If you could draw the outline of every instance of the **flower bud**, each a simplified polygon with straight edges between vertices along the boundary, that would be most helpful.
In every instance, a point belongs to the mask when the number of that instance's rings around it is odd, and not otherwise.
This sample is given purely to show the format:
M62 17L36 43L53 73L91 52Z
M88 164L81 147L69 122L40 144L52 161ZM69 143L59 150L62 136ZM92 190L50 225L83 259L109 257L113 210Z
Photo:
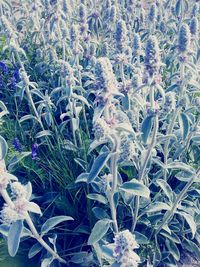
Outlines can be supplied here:
M112 65L109 59L105 57L102 57L97 60L95 67L95 74L97 82L97 87L98 85L99 89L105 92L108 92L112 94L112 93L117 92L117 81L115 76L113 72Z
M116 44L116 47L119 51L121 54L127 45L127 31L125 21L121 20L117 23L115 35Z
M134 252L133 253L133 249L138 248L139 246L136 241L134 235L133 236L129 230L126 230L115 234L114 243L114 253L113 253L115 260L116 258L117 263L120 263L120 266L129 266L133 267L138 266L138 264L140 261L140 259L138 255Z
M152 23L156 23L155 22L157 18L157 8L156 4L152 4L150 7L149 13L148 16L148 21Z
M151 77L153 74L157 73L159 70L161 63L160 55L160 51L157 38L155 36L151 36L147 41L146 45L145 54L144 62L146 69Z
M93 130L94 131L94 135L96 140L100 140L106 138L106 137L109 133L109 127L105 120L103 118L99 118L95 123Z
M133 37L133 47L132 45L133 51L133 55L135 58L138 54L139 56L139 54L141 50L141 40L139 34L135 33Z
M19 182L13 182L11 185L12 194L16 197L18 198L22 198L26 197L26 193L27 194L25 186L23 185Z
M184 23L180 28L179 32L178 41L178 48L180 53L188 52L188 51L190 47L190 43L191 37L190 30L188 25Z
M190 24L190 33L194 36L198 34L198 29L199 31L198 27L199 29L198 20L195 16L191 21Z
M109 50L108 43L106 42L104 43L103 43L101 51L101 53L103 57L107 57L109 52Z
M80 4L79 9L79 14L80 22L82 22L82 23L86 21L87 20L87 16L86 7L84 4Z
M18 213L13 209L6 204L5 204L1 212L1 217L4 223L8 224L12 224L10 223L17 221L19 218Z
M112 6L110 10L110 21L114 23L116 20L116 16L117 12L116 11L116 7L114 6Z

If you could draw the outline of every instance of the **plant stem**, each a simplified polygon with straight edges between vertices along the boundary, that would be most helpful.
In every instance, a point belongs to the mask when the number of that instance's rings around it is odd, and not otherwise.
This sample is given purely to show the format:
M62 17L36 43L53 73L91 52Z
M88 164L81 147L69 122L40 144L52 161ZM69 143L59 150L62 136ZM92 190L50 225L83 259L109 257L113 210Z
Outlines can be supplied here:
M66 261L59 256L42 238L37 231L32 221L28 212L26 212L25 219L31 231L34 238L50 253L54 258L63 263L66 263ZM8 194L6 189L2 190L0 191L2 192L0 192L4 200L7 204L8 205L12 208L14 208L15 207L13 202Z
M118 232L118 225L116 215L116 209L114 201L114 195L116 191L117 187L118 176L117 167L118 152L119 148L120 145L118 140L116 136L113 136L113 137L115 141L115 145L112 157L111 158L111 173L113 177L112 186L110 193L108 197L110 205L112 219L113 221L114 231L117 232Z
M179 203L180 203L186 193L190 187L193 183L197 176L198 179L200 175L200 169L198 169L197 173L194 175L192 177L187 183L180 193L179 194L176 199L176 200L173 205L170 211L167 211L164 216L164 220L163 220L158 228L155 232L155 235L158 235L159 231L160 232L164 225L166 225L170 220L177 208Z
M156 142L156 138L159 125L158 117L157 113L156 115L154 125L153 133L152 135L152 139L148 149L147 152L143 165L141 168L138 179L139 181L143 180L143 179L148 162L151 155L152 150L154 147ZM137 222L138 214L139 210L140 198L141 197L137 196L135 198L135 205L133 221L132 226L132 232L134 232Z

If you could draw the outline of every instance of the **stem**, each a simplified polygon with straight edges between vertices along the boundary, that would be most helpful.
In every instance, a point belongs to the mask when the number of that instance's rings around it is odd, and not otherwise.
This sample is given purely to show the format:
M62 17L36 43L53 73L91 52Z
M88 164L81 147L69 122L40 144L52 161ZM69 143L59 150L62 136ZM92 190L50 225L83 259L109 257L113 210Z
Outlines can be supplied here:
M118 225L116 215L116 210L114 200L114 195L116 191L117 187L118 175L117 170L117 166L118 152L120 144L116 136L113 136L113 137L115 141L115 145L113 154L111 158L111 173L113 177L112 186L110 193L108 197L110 205L112 219L113 221L114 231L117 232L118 232Z
M157 113L156 115L154 125L153 133L152 135L152 139L147 152L143 165L141 168L138 179L139 181L143 180L143 179L148 162L151 155L152 150L154 147L156 142L156 138L159 125L158 117ZM140 198L141 197L137 196L135 198L135 210L133 219L132 228L132 232L134 232L137 222L138 214L139 210Z
M56 259L63 263L66 263L66 261L59 256L48 244L44 241L37 231L31 219L29 213L28 215L28 211L25 218L25 219L34 237L48 252Z
M37 231L27 211L26 214L25 219L31 231L34 238L50 253L54 258L63 263L66 263L66 261L59 256L42 238ZM6 189L2 190L0 191L2 192L0 192L4 200L7 204L8 205L12 208L14 208L15 207L13 202L8 194Z
M27 86L26 84L25 89L29 102L30 106L31 106L36 117L42 129L43 131L44 129L44 127L41 120L36 108L30 91L28 84Z
M173 205L170 211L167 211L164 216L164 219L158 228L155 232L155 235L158 235L159 231L160 232L164 225L166 225L170 220L176 210L178 206L178 205L183 198L186 193L190 187L193 183L196 177L199 178L200 174L200 168L195 175L193 175L191 179L190 179L182 190L177 197L176 200Z
M166 135L167 135L171 134L174 127L174 125L179 114L181 107L177 107L175 111L174 110L174 114L168 128ZM164 164L167 164L168 154L169 150L168 152L168 147L170 142L171 141L167 140L164 146Z

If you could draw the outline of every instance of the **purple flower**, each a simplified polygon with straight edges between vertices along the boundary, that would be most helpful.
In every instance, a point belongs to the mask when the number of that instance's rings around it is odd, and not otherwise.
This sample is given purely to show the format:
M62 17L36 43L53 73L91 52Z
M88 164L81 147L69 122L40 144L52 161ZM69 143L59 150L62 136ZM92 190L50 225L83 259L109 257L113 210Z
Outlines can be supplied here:
M16 66L15 69L13 73L13 77L17 80L15 81L18 82L20 81L20 77L19 70Z
M2 76L0 74L0 86L2 90L4 87Z
M3 74L7 74L8 73L8 69L5 63L1 61L0 62L0 67L3 73Z
M37 159L37 156L38 144L34 143L32 146L32 150L31 155L32 155L32 159L35 160Z
M11 79L10 88L16 90L16 80L14 76L12 76Z
M14 138L13 142L12 143L15 150L21 153L22 151L22 147L18 138Z

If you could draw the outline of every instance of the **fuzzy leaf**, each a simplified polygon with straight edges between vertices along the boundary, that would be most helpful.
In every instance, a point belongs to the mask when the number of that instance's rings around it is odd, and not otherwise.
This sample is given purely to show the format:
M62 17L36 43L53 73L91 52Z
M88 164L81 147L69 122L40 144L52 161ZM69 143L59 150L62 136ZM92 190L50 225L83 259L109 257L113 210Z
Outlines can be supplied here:
M124 191L129 194L140 196L142 197L149 198L150 192L150 191L147 186L146 186L141 182L135 179L132 179L131 181L123 183L119 188L121 191Z
M87 197L88 198L92 200L97 201L103 204L107 204L108 201L107 200L103 195L92 193L94 194L88 194Z
M107 232L110 227L111 220L107 219L102 219L104 220L99 220L94 226L91 233L89 238L88 241L88 245L92 245L96 243L103 238L103 237Z
M0 137L0 160L2 160L6 157L8 148L7 142L5 140L1 135Z
M39 243L37 243L33 245L30 249L28 253L28 258L31 259L32 258L40 252L43 248Z
M197 226L193 218L190 214L180 211L177 211L179 212L175 212L181 215L186 221L189 226L192 233L192 238L194 238L197 228Z
M58 224L65 221L74 220L72 217L68 216L57 216L53 217L49 219L42 225L41 230L41 234L43 235L50 231L51 230Z
M156 202L152 204L147 208L147 211L148 213L157 212L165 210L170 210L171 208L168 204L160 202Z
M88 182L91 183L97 176L105 165L108 160L110 156L110 152L105 152L101 154L100 154L96 159L93 164L88 177Z
M153 120L153 116L147 116L144 120L142 124L141 130L142 134L141 136L144 143L146 144L150 133L151 131Z
M52 132L48 130L44 130L39 132L38 132L35 137L36 138L40 138L46 136L52 136Z
M178 261L180 260L180 253L178 248L176 244L176 242L175 244L172 240L166 239L165 243L170 253L174 258L177 262Z
M172 169L185 171L191 173L195 173L195 170L190 166L182 162L175 161L171 163L166 166L168 170L169 169Z
M27 206L29 212L32 212L37 214L42 215L41 209L40 208L37 204L33 202L29 202Z
M189 118L188 117L185 113L181 113L179 117L179 121L180 127L182 133L183 139L184 141L187 138L190 128Z
M17 252L19 247L21 234L23 229L23 222L22 220L18 220L18 221L12 223L9 230L8 235L7 241L8 245L8 251L10 256L13 257L15 256Z
M170 201L173 201L173 192L170 186L166 181L162 179L158 179L156 182L161 188Z
M36 117L32 115L26 115L22 117L19 121L21 123L27 120L34 120L38 121Z

